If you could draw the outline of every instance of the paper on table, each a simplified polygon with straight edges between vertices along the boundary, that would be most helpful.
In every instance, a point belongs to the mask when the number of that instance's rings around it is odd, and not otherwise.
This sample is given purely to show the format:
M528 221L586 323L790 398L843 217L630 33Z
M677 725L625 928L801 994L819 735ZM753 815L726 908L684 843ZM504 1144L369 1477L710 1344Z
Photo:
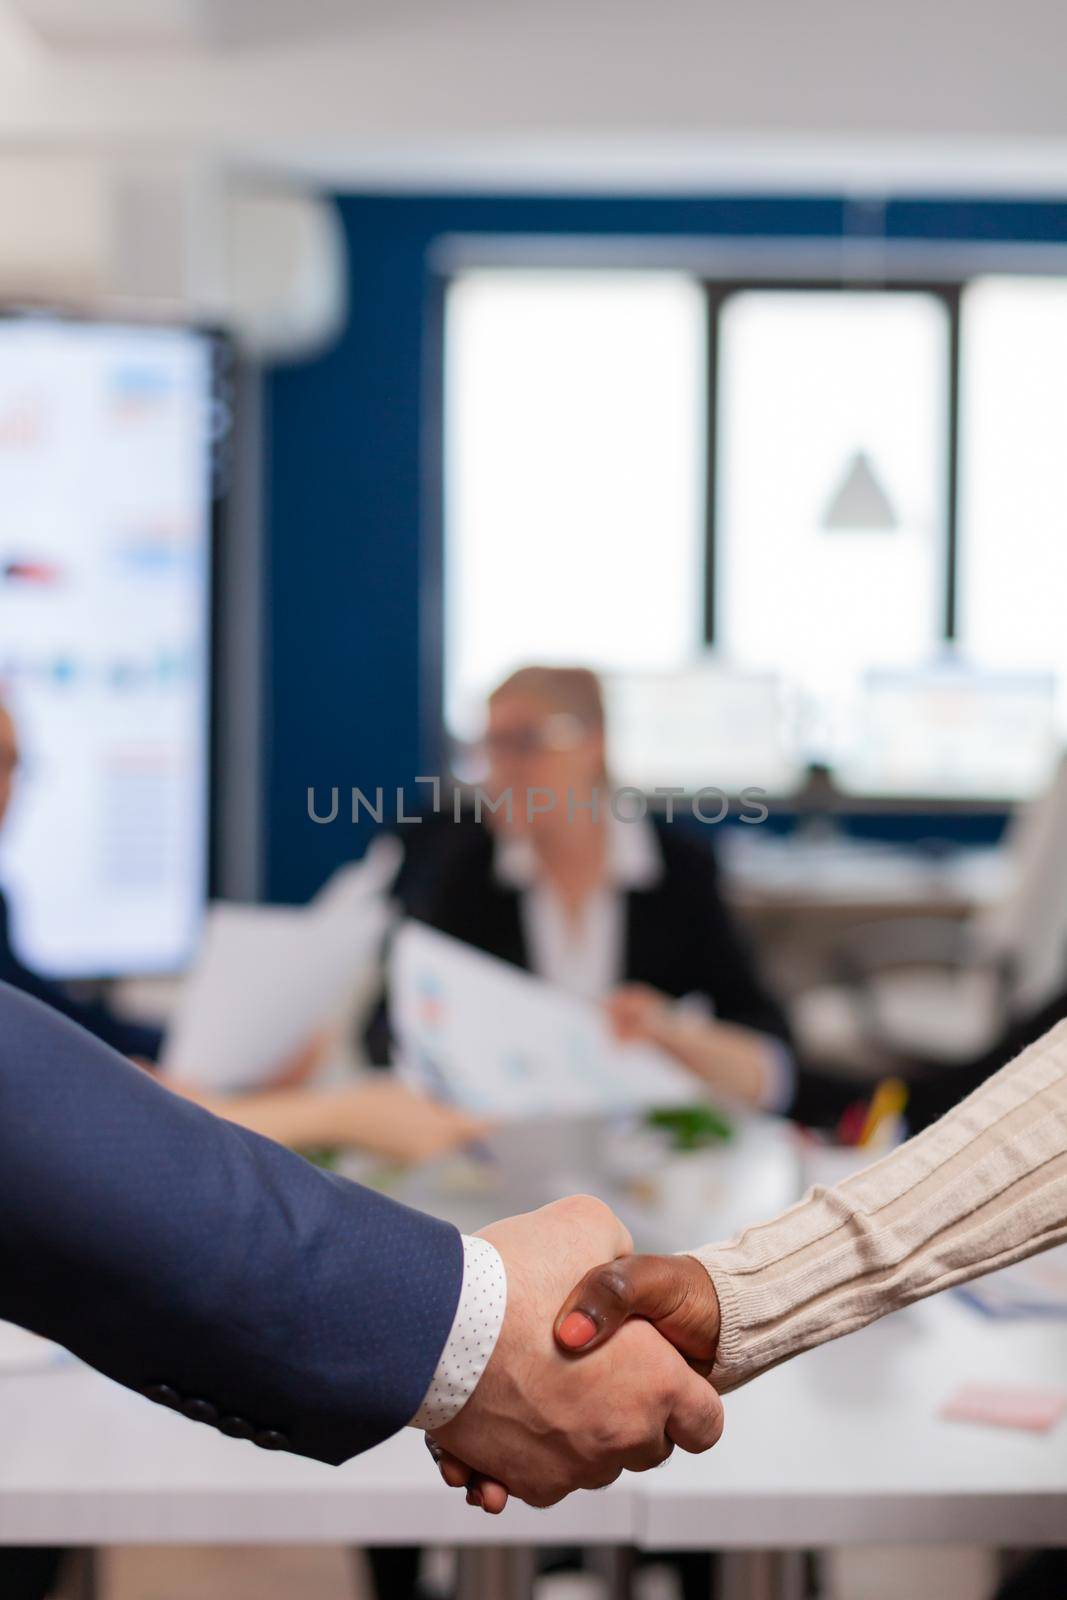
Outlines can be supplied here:
M1067 1392L1062 1389L998 1383L990 1384L970 1383L958 1388L939 1413L945 1420L976 1423L1013 1428L1031 1432L1048 1432L1067 1411Z
M390 1010L401 1062L432 1089L464 1107L499 1119L547 1115L575 1115L672 1105L692 1105L702 1098L694 1079L653 1048L614 1042L598 1007L567 995L527 973L421 924L407 921L396 934L390 957Z
M318 909L217 904L210 908L199 957L184 987L163 1054L163 1072L203 1088L231 1090L251 1087L269 1080L272 1071L308 1042L317 1029L330 1022L354 991L367 964L376 958L390 916L384 900L370 897L362 903Z
M1045 1318L1067 1320L1067 1246L1062 1245L956 1288L957 1295L990 1317L1008 1319Z

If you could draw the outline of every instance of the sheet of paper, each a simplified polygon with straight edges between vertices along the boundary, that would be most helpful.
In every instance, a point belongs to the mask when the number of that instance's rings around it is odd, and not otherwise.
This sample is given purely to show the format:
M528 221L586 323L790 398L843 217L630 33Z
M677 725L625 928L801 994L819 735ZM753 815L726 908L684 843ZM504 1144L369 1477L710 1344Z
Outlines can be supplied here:
M311 903L311 910L342 910L365 904L369 897L388 895L403 862L403 847L395 835L381 834L372 841L362 858L339 867L323 885Z
M1025 1385L972 1383L964 1385L953 1394L941 1411L943 1419L1013 1428L1030 1432L1048 1432L1067 1411L1067 1391L1056 1388L1043 1388Z
M1040 1319L1067 1320L1067 1247L1062 1245L957 1288L956 1294L990 1317L1013 1320Z
M498 1118L585 1114L699 1103L702 1095L693 1078L652 1048L614 1042L598 1007L567 995L519 969L416 922L406 922L397 933L390 956L390 1007L401 1063L436 1093L466 1108Z
M389 910L382 899L368 898L335 906L298 908L217 904L210 909L199 957L183 989L176 1016L168 1033L162 1064L164 1073L206 1089L237 1090L263 1083L318 1030L335 1019L377 955L388 924Z
M7 1322L0 1321L0 1376L45 1371L67 1359L67 1354L61 1347L18 1326Z

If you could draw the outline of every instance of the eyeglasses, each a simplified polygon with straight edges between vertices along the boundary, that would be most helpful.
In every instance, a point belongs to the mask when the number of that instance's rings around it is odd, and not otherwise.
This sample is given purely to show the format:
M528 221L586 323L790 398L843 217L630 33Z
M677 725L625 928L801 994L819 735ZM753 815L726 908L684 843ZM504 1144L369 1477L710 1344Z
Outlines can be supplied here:
M576 748L589 737L590 730L580 719L572 715L560 713L550 716L540 723L503 731L488 732L473 746L477 752L490 759L525 758L548 751L563 751Z

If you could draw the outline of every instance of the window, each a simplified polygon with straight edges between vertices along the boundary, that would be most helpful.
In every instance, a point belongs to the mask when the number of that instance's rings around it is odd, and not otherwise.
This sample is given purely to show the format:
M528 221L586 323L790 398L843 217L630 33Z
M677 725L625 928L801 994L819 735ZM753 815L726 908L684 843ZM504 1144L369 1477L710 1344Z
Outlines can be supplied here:
M1067 280L1001 278L976 281L964 291L962 306L959 599L959 639L970 656L992 669L1039 669L1057 676L1062 697L1067 680ZM1060 722L1067 727L1067 705L1060 700Z
M1067 730L1067 451L1067 279L985 277L961 284L866 287L705 283L682 271L489 269L461 274L447 286L445 373L445 714L450 733L469 737L491 684L525 660L585 662L606 675L617 776L641 784L760 784L778 794L795 786L809 761L828 761L842 787L857 793L1005 799L1037 791Z
M451 731L469 734L487 691L509 670L531 661L590 664L602 670L681 668L701 650L703 639L705 416L705 304L699 284L681 274L497 271L464 276L448 292L445 388L446 570L446 708Z
M944 301L929 293L755 290L726 296L719 319L715 536L715 644L733 665L775 671L792 684L810 755L835 765L850 744L865 672L875 668L917 664L929 658L941 635L946 534L949 314Z

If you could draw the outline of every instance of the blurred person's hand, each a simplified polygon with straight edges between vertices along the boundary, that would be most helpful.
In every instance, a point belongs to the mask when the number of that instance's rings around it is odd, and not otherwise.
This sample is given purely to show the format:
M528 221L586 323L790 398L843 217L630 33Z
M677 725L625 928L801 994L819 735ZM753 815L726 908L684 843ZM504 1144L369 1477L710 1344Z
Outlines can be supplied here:
M482 1230L503 1257L508 1279L507 1309L499 1340L477 1389L457 1416L430 1440L446 1483L468 1489L468 1499L492 1514L504 1508L509 1491L532 1505L549 1506L577 1488L603 1487L625 1470L645 1471L666 1459L675 1446L700 1453L716 1443L722 1431L722 1407L716 1392L647 1321L634 1318L603 1348L576 1362L554 1342L552 1319L569 1286L590 1273L596 1261L628 1251L632 1243L626 1229L604 1204L588 1197L575 1197Z
M613 992L604 1003L612 1033L622 1042L642 1041L659 1047L720 1097L745 1106L765 1107L776 1082L772 1054L778 1043L756 1029L710 1017L677 1003L655 989L643 984L625 984Z
M621 1042L646 1042L662 1044L668 1049L671 1036L671 1019L674 1008L670 998L653 987L640 983L627 983L615 989L604 1002L608 1022L615 1037Z
M336 1027L324 1027L317 1030L301 1045L277 1063L264 1081L263 1088L287 1088L303 1086L311 1080L337 1043L338 1032Z
M429 1160L483 1139L491 1128L485 1120L436 1102L382 1073L331 1089L279 1088L239 1095L222 1095L174 1080L164 1080L166 1088L226 1119L298 1150L322 1147L357 1148L387 1159L412 1164Z
M276 1090L297 1088L306 1085L315 1074L336 1044L338 1036L336 1028L327 1027L314 1031L306 1041L276 1063L255 1088L247 1091L250 1095ZM214 1109L209 1097L200 1097L194 1084L168 1077L167 1085L187 1098L203 1103ZM160 1072L157 1063L131 1057L136 1065L154 1074Z
M328 1093L336 1137L328 1142L357 1146L378 1154L407 1163L425 1162L484 1139L492 1125L485 1119L441 1103L411 1089L384 1072Z

